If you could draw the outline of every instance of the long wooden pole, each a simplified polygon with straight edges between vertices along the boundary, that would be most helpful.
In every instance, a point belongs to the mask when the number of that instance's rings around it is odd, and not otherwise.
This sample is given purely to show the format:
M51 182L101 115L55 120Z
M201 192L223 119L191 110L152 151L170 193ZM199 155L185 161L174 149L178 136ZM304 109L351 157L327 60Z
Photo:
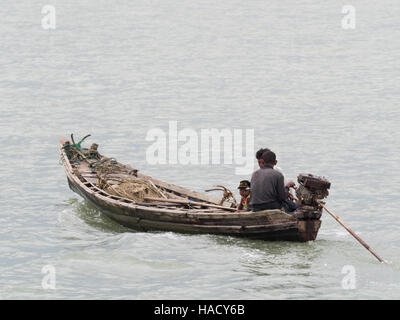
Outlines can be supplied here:
M357 240L372 254L382 263L386 263L386 261L384 260L375 253L363 240L348 227L334 214L326 207L323 203L319 202L322 207L340 224Z
M173 203L185 204L189 204L208 207L216 208L221 209L232 211L237 211L237 209L223 206L210 204L201 202L197 202L188 200L172 199L156 198L146 197L143 199L150 201L168 202Z

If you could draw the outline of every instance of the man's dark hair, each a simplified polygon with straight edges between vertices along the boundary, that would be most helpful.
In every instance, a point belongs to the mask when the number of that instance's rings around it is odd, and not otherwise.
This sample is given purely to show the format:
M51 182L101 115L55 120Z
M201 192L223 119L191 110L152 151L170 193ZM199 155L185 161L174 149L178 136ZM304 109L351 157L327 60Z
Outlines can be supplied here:
M261 159L265 160L264 161L264 163L269 164L274 163L276 161L276 157L275 153L269 150L264 152L263 153Z
M260 149L256 152L256 156L255 154L257 160L260 160L262 158L262 154L266 151L270 151L270 149L266 148L262 148Z

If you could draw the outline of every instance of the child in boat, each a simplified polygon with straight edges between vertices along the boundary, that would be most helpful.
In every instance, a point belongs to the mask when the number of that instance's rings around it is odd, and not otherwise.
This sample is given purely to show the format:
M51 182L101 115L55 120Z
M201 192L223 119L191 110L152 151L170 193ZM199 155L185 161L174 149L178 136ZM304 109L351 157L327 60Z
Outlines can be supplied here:
M250 181L246 180L241 180L238 188L240 193L241 199L240 203L238 206L238 210L250 211Z

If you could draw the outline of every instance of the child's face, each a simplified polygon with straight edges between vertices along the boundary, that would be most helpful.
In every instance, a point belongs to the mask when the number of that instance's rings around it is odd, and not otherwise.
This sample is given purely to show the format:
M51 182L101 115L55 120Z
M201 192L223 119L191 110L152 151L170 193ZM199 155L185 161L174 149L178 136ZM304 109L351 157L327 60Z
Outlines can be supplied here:
M250 193L250 191L249 190L239 189L239 190L241 197L247 197Z

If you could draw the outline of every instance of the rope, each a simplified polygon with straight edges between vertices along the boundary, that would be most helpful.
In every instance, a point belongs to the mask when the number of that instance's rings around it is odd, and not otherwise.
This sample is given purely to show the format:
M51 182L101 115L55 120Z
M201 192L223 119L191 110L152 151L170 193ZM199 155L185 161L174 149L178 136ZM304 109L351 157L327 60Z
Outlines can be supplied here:
M73 134L71 134L71 139L72 143L66 143L63 147L69 160L78 164L84 161L88 162L90 170L97 175L98 179L97 186L108 193L117 196L130 199L139 202L143 202L145 197L157 197L161 194L164 198L168 198L159 188L149 181L144 180L131 175L132 170L128 170L126 166L119 164L115 158L106 158L100 159L100 155L97 151L98 144L92 144L91 148L83 150L81 144L89 135L86 136L76 144L73 138ZM122 174L127 176L117 177L111 177L110 174ZM87 159L94 159L97 161L89 162Z

